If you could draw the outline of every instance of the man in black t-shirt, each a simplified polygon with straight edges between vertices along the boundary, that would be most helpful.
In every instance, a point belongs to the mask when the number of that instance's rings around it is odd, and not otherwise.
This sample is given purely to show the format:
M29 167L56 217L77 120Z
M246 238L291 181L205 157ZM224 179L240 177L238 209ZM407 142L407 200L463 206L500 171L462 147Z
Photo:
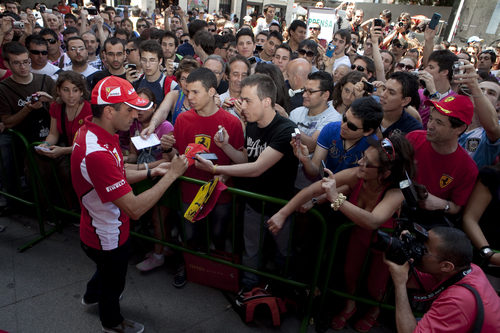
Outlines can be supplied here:
M261 74L256 74L244 79L241 84L242 116L248 123L246 130L246 143L243 152L236 150L227 143L227 132L224 131L224 141L220 145L227 155L240 164L219 166L214 166L211 161L200 158L196 162L197 167L218 175L224 175L241 178L241 183L238 187L245 190L279 198L290 199L294 192L294 184L298 163L290 144L291 136L296 126L291 120L282 117L275 112L274 108L277 88L269 76ZM244 217L244 228L245 254L243 258L243 265L258 269L261 264L258 260L258 254L260 241L261 211L260 201L247 200ZM282 233L274 237L280 257L286 257L290 223L286 223ZM259 282L257 275L252 273L244 272L242 281L244 290L249 290ZM277 207L267 204L264 219L275 213Z
M53 80L47 75L31 73L30 68L31 62L28 51L25 46L17 42L10 42L3 46L3 56L5 65L12 71L12 76L0 82L0 120L4 123L6 128L11 128L19 131L27 138L29 142L38 141L43 141L49 133L50 126L49 103L53 98L45 91L52 92L55 85ZM35 98L33 94L39 94Z
M107 68L101 71L96 72L87 78L87 81L91 91L97 83L104 78L111 75L119 77L123 79L127 79L127 73L124 67L124 63L126 59L125 45L123 41L115 37L107 38L103 45L104 52L103 52L105 61Z

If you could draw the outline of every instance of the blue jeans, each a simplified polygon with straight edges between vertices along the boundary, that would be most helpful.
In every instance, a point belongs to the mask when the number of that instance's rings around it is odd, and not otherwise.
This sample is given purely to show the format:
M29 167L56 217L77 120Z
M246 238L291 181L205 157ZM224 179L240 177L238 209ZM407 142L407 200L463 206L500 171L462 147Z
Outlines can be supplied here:
M101 322L104 327L111 328L120 324L125 319L121 316L120 309L119 298L124 290L129 256L130 242L128 239L123 245L113 250L107 251L100 250L89 247L82 242L81 244L82 248L89 258L95 262L97 267L96 271L89 282L87 283L87 287L84 297L86 301L92 303L97 301L99 305L99 314Z

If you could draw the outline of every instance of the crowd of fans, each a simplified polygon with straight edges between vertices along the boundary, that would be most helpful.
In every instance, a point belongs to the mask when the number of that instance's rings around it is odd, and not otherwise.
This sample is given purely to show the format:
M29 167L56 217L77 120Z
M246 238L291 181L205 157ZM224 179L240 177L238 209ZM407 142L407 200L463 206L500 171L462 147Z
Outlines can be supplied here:
M356 225L344 250L346 292L354 294L365 258L369 250L374 229L394 227L404 199L399 183L408 177L417 184L418 204L416 220L428 229L443 225L464 230L474 246L474 261L487 271L500 264L500 254L490 249L500 249L500 229L495 224L500 198L500 84L500 44L495 48L484 48L481 39L473 35L463 47L444 41L436 44L436 30L428 27L428 19L403 12L396 16L386 9L376 18L365 18L363 10L346 1L336 8L337 22L331 39L318 39L322 26L299 19L287 24L277 18L274 5L265 5L262 14L252 13L240 22L235 15L208 13L171 6L163 10L156 9L152 15L137 8L125 13L109 6L93 7L92 3L80 6L62 1L51 9L39 3L33 8L23 8L14 0L0 4L0 129L3 175L1 186L13 194L16 190L15 157L11 150L13 138L4 129L17 129L31 142L43 142L35 148L42 173L49 175L48 161L54 160L66 189L70 189L69 159L75 134L93 112L89 95L108 76L117 76L130 82L141 98L154 102L151 109L140 111L129 130L118 132L126 169L149 170L199 145L217 156L216 162L200 157L190 161L185 175L207 181L218 175L227 185L291 201L283 208L267 205L264 212L267 227L276 244L276 264L279 269L289 254L290 214L317 206L332 225L338 225L336 210ZM259 203L247 199L243 214L243 264L259 270L264 265L258 253L263 234L260 229L262 211ZM232 206L231 197L223 192L209 216L212 244L217 249L225 251ZM370 261L368 290L371 298L382 301L390 275L397 268L384 266L382 253L374 253ZM155 205L152 216L156 238L174 241L174 226L164 205ZM163 265L171 250L158 244L136 267L145 272ZM203 224L186 222L182 241L196 249L203 241ZM356 303L350 299L332 321L332 328L341 330L356 311ZM129 138L154 133L161 139L161 146L137 151ZM373 306L354 326L359 332L367 332L374 325L381 310ZM195 196L199 186L181 182L181 200L185 211ZM257 275L245 271L242 280L243 294L262 282ZM180 259L173 284L180 288L186 284L185 266ZM485 325L492 325L490 313L487 309ZM439 228L431 237L445 237ZM315 243L303 235L303 244ZM107 98L117 92L107 88ZM176 195L171 190L165 197Z

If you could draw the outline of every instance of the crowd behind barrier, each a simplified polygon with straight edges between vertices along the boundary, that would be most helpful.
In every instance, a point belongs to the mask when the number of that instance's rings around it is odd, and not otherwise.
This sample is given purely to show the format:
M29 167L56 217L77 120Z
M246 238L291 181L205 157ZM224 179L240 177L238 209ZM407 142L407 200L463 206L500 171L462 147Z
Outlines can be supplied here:
M499 230L494 221L498 211L500 180L500 47L484 47L482 38L472 35L464 46L446 42L436 43L436 19L400 13L397 18L388 8L375 18L367 18L354 2L343 2L335 9L336 23L331 38L320 40L321 26L300 16L287 26L271 4L241 19L234 15L171 6L148 13L137 8L118 10L112 6L60 2L51 9L41 3L26 9L13 0L0 3L0 112L1 194L5 200L4 215L24 205L35 208L41 236L19 249L27 249L62 228L60 214L79 226L83 250L98 265L81 302L98 305L104 332L142 332L144 326L121 316L118 298L125 284L129 234L154 242L153 247L135 267L141 271L153 270L171 259L177 267L172 285L182 289L189 277L189 261L181 252L207 257L204 253L234 252L242 264L210 255L209 259L241 270L235 304L242 304L271 279L303 290L301 331L307 328L315 299L323 306L331 294L345 298L327 325L339 331L352 319L355 330L366 333L375 325L382 309L394 309L397 332L424 330L440 321L457 331L481 327L487 332L498 330L500 302L483 272L493 279L500 275ZM214 199L204 220L192 223L182 217L202 184L215 178L230 188ZM415 307L418 296L407 298L406 289L415 287L408 270L419 283L416 288L434 295L426 306ZM448 306L451 290L463 295L462 284L471 290L469 306L462 302ZM143 220L151 218L152 236L134 232L130 220ZM395 229L394 246L374 249L372 243L384 242L383 228ZM140 150L133 141L157 136L160 143ZM279 285L265 293L285 297L288 290ZM371 306L359 317L357 300ZM49 219L57 224L46 232L44 221ZM417 323L410 306L424 317ZM394 260L393 253L401 253L403 261ZM463 321L452 317L465 312ZM432 280L447 287L433 287ZM405 218L421 226L401 222ZM402 225L415 237L408 237Z

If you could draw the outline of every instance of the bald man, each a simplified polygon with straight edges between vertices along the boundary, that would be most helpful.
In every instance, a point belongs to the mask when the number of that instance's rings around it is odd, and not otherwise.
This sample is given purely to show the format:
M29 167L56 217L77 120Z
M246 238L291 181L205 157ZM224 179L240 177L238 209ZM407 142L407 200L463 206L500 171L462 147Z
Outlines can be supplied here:
M301 58L297 58L289 62L287 66L287 73L288 75L287 86L289 89L289 95L290 99L291 109L292 110L303 105L303 92L306 81L308 76L311 71L312 67L310 63L305 59Z

